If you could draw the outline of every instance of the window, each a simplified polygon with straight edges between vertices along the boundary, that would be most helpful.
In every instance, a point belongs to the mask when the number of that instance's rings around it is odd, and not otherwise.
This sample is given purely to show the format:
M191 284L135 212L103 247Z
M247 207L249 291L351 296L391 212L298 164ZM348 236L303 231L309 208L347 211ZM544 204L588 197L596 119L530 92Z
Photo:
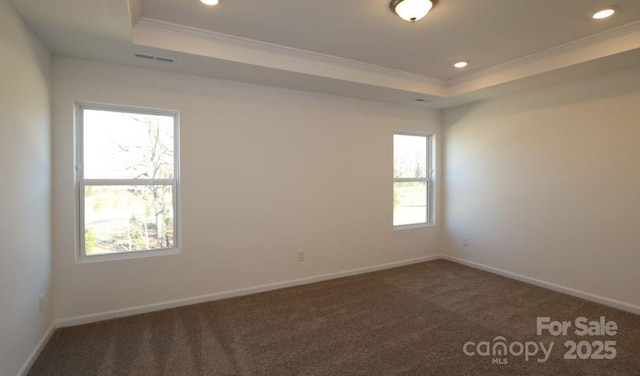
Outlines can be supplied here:
M394 133L394 143L393 152L394 156L393 219L394 226L418 225L430 223L430 176L432 172L430 142L432 138L428 135L405 133Z
M175 112L97 105L78 105L78 180L80 243L80 256L99 256L146 252L163 253L174 253L178 246L178 212L177 208L179 164L178 120Z

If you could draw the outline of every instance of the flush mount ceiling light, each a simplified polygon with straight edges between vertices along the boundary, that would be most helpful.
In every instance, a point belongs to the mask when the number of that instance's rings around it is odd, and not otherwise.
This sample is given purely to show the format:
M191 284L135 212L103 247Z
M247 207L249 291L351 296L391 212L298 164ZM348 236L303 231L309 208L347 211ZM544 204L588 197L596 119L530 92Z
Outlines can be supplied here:
M464 68L468 66L468 62L466 61L459 61L454 64L454 67L460 69Z
M437 4L438 0L392 0L389 7L400 17L406 21L413 22L420 20Z
M200 2L204 4L209 6L213 6L219 4L220 0L200 0Z
M592 15L592 18L595 19L602 19L607 18L611 16L615 13L615 9L611 8L606 8L608 9L603 9L596 12Z

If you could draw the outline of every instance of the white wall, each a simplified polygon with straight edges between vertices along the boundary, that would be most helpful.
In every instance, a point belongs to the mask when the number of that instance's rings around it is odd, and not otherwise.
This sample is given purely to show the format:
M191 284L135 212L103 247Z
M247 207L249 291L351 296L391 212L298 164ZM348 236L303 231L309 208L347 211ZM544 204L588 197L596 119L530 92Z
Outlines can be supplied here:
M448 110L444 112L445 152L445 235L443 239L452 256L632 305L640 306L640 250L637 237L640 223L640 69L636 68L503 98L496 99ZM470 237L470 247L462 247L462 236Z
M279 282L416 258L438 253L438 227L394 231L392 225L392 133L396 130L412 130L439 133L440 114L436 111L313 94L71 59L55 58L54 64L54 230L56 318L62 320L87 315ZM73 142L73 116L74 100L180 110L181 115L182 251L180 255L84 264L75 263L75 214ZM295 252L301 249L306 251L306 261L298 264Z
M0 375L16 375L47 332L53 321L51 290L50 190L50 81L51 59L50 54L26 27L7 0L0 0L0 110ZM47 294L45 311L41 314L39 310L39 297L41 293Z

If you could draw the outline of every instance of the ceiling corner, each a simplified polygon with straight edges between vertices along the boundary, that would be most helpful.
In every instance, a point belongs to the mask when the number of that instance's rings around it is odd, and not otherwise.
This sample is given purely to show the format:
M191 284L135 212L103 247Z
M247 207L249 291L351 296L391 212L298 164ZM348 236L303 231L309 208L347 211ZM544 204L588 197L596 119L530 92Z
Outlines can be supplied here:
M132 28L142 17L142 0L128 0L129 17L130 17L131 24Z

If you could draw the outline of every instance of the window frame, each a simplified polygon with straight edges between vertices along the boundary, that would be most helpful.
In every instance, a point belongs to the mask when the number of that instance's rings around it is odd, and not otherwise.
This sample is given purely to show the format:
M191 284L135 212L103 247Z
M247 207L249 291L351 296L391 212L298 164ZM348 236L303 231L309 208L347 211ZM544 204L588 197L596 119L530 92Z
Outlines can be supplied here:
M76 237L77 241L76 262L83 263L99 261L116 260L147 257L179 254L181 241L180 210L180 119L178 111L143 107L85 102L77 102L75 106L76 122L75 120L76 130L75 134L76 152L75 163L77 219L76 228L78 232ZM84 179L84 114L85 110L107 111L112 112L173 117L174 159L173 179ZM169 248L148 249L122 252L115 252L111 254L87 255L85 247L85 187L90 186L150 186L153 185L163 185L172 187L173 214L173 246Z
M425 227L435 225L434 197L435 189L434 183L435 177L435 135L431 133L412 131L394 131L392 138L392 156L395 157L395 135L404 136L424 137L426 145L425 161L426 173L424 178L395 178L395 158L392 159L392 172L393 176L392 187L392 197L395 187L395 183L408 182L424 182L426 189L426 199L425 197L426 209L425 222L396 225L394 218L395 215L392 204L392 223L394 230L398 230Z

